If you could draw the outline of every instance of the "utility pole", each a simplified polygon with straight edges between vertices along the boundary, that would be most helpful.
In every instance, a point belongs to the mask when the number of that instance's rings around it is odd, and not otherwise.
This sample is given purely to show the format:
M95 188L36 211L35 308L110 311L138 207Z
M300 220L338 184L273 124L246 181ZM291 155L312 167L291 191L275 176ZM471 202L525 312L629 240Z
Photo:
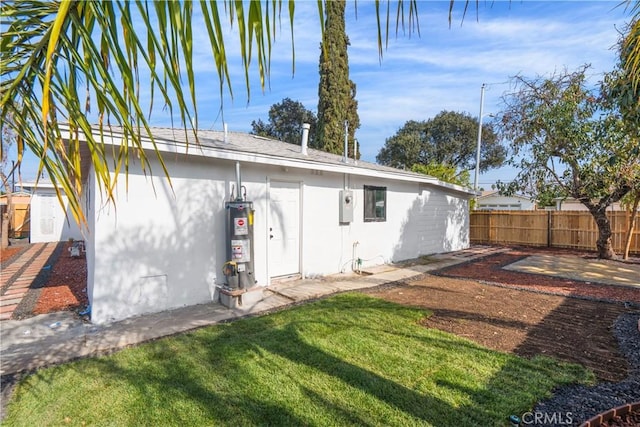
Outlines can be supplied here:
M477 203L478 180L479 176L480 160L481 142L482 134L483 105L484 101L484 93L486 85L484 82L481 87L480 107L480 111L478 121L479 122L478 127L477 147L476 158L476 162L474 184L474 191L476 194L475 199Z

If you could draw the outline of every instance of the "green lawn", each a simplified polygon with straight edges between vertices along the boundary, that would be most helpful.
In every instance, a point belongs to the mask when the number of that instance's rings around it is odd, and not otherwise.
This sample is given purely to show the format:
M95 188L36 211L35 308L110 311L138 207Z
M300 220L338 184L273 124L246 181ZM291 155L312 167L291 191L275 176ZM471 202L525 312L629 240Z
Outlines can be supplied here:
M464 339L418 325L426 312L358 294L344 294L277 313L215 326L141 345L109 356L84 360L40 371L22 381L12 397L4 425L182 425L204 426L285 425L335 426L346 425L388 425L485 426L508 425L507 418L510 414L521 414L559 385L574 382L594 382L593 375L581 367L541 357L530 360L489 350Z

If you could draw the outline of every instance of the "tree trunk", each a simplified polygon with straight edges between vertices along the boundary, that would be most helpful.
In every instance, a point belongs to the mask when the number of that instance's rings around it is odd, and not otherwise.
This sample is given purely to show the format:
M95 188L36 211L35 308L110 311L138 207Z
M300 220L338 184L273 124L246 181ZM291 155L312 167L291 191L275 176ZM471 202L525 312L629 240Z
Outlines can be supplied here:
M6 213L2 215L1 222L1 228L0 247L3 249L9 246L8 234L9 228L9 221L8 216Z
M625 250L624 251L623 259L627 260L629 256L629 252L634 232L635 223L637 218L638 208L640 204L640 192L635 197L635 198L631 212L631 215L629 219L629 224L626 236Z
M596 242L598 253L598 257L602 259L615 259L616 255L613 249L611 239L612 232L611 231L611 225L609 219L606 215L606 209L594 209L590 211L596 222L598 229L598 238Z
M14 223L13 218L14 211L12 199L12 189L9 185L8 177L4 173L0 172L0 177L3 186L6 191L7 201L7 209L5 213L7 222L7 230L4 229L4 223L5 217L2 218L3 224L3 236L2 247L4 248L8 246L9 231L13 231L13 227Z

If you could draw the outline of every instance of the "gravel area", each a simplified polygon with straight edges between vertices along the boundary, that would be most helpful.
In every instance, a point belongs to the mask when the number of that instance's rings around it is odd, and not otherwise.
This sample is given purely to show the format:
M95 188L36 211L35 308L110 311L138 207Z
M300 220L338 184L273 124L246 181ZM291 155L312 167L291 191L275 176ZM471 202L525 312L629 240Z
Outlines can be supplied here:
M538 403L532 412L539 412L547 414L566 414L570 412L574 423L579 424L607 410L623 405L640 401L640 333L639 329L640 312L623 313L616 321L613 330L618 341L620 350L627 358L629 365L629 375L625 380L616 383L604 382L591 387L580 386L569 386L556 390L552 398ZM552 424L546 426L566 426L566 424Z

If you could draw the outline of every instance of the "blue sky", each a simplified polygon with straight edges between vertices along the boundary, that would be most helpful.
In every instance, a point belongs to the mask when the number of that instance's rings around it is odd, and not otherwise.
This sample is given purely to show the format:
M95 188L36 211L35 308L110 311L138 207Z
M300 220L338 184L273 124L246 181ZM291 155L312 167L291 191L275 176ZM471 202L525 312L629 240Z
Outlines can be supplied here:
M604 72L612 69L616 59L615 47L619 31L630 18L617 1L480 1L477 12L473 1L462 24L463 1L456 2L450 28L448 20L449 1L419 1L420 34L391 34L381 62L377 50L374 2L358 0L356 17L355 2L347 1L347 30L351 43L349 50L350 77L356 84L361 126L356 134L363 159L373 162L382 145L408 120L427 120L443 110L466 112L475 116L479 114L481 84L486 83L484 115L501 111L501 96L510 89L509 78L518 74L529 77L576 69L586 63L593 65L589 73L595 85ZM236 32L229 29L227 42L234 97L224 99L224 120L232 131L251 131L251 120L266 119L270 106L286 97L300 101L310 110L317 111L317 97L320 26L316 3L312 1L298 1L294 22L295 74L292 74L292 52L287 12L283 12L281 30L272 49L270 82L262 93L254 62L251 78L251 95L248 103L241 62L237 56ZM207 37L204 31L195 31L196 43L199 128L204 129L222 129L218 83L206 41L198 42L198 37ZM515 177L516 171L504 168L481 175L480 185L487 188L498 179L507 181ZM159 107L150 121L157 126L170 126L170 118ZM33 179L35 170L31 160L23 166L23 179Z

